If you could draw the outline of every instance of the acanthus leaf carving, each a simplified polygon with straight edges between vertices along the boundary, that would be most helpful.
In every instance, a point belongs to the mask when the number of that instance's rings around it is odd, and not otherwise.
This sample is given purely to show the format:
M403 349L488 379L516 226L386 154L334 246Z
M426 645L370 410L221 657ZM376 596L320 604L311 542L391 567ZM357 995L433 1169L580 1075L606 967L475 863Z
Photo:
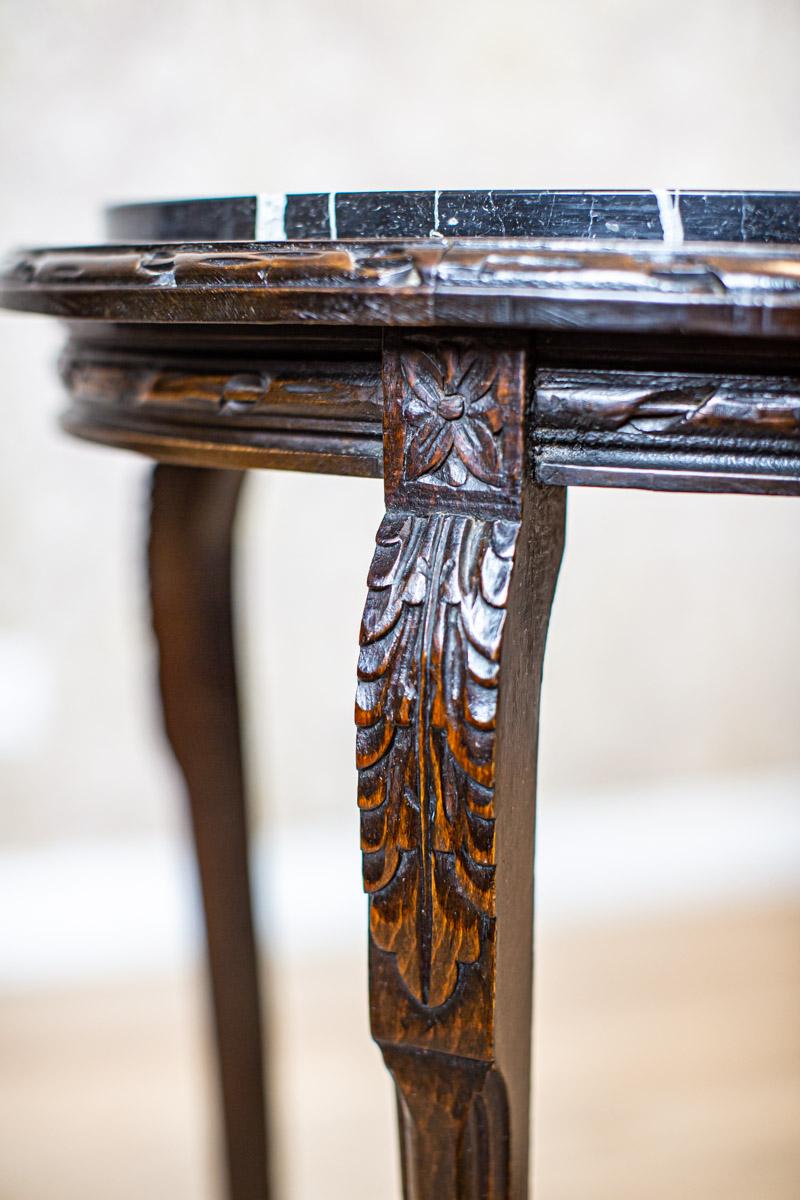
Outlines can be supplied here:
M439 513L426 517L390 512L381 525L369 578L369 591L362 626L356 718L365 889L370 893L370 928L375 945L395 955L399 973L416 1002L432 1009L444 1004L456 989L460 969L478 962L494 916L494 750L500 651L518 523Z

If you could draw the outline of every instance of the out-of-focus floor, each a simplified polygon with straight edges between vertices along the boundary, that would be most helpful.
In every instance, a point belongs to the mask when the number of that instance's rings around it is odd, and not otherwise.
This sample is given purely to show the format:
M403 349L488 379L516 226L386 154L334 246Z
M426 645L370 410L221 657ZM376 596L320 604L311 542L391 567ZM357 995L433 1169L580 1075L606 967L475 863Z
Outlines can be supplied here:
M797 1200L800 1195L800 905L774 904L724 909L540 931L537 986L536 1200ZM141 1200L143 1196L212 1200L214 1151L202 990L194 974L136 982L4 996L0 1002L0 1200ZM399 1195L393 1136L393 1100L377 1054L368 1038L362 962L346 960L323 969L287 964L272 982L281 1174L286 1200L386 1200Z

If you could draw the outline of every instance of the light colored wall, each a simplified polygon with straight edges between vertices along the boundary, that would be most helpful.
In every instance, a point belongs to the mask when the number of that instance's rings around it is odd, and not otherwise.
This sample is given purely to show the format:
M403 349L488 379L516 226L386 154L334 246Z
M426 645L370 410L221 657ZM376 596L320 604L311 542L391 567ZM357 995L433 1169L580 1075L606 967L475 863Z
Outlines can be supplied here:
M375 187L800 187L797 133L800 122L800 8L791 0L582 0L404 1L257 0L117 0L0 0L0 240L5 244L92 240L101 233L96 210L103 199ZM655 495L575 489L570 498L568 549L558 593L545 676L542 764L546 795L645 784L660 775L769 771L800 763L800 504L789 500ZM6 842L160 828L177 820L173 770L163 753L149 703L151 676L139 541L144 516L147 465L134 457L70 443L54 429L60 398L53 370L60 334L46 321L5 315L0 321L4 430L0 451L0 834ZM268 473L251 480L242 523L243 630L248 629L245 681L258 808L290 819L337 811L355 823L351 720L356 639L366 571L382 506L379 483Z

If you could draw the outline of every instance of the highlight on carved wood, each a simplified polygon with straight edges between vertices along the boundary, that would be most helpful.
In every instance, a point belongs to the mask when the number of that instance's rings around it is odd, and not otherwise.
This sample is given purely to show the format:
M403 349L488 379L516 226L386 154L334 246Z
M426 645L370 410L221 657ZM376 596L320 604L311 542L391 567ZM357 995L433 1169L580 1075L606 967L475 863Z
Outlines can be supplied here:
M570 430L659 435L712 435L717 437L800 438L800 379L782 376L715 375L694 373L540 370L536 376L536 414L545 426Z
M479 961L494 917L494 747L500 648L518 523L435 512L430 517L390 512L379 528L361 634L356 713L364 882L370 897L370 929L375 945L395 955L399 973L416 1002L433 1009L447 1002L458 988L459 974Z
M502 449L498 437L504 423L503 404L494 387L498 372L496 358L470 348L460 352L455 346L445 346L435 356L423 349L406 351L401 356L401 367L408 389L402 406L407 428L405 454L406 475L413 480L427 475L458 488L464 486L470 477L497 488L503 483Z
M436 301L481 300L472 320L485 326L564 328L564 311L584 313L588 324L597 305L597 322L602 328L629 328L630 305L618 306L619 297L645 302L636 314L638 328L675 327L675 300L695 310L727 307L735 323L716 313L702 313L705 327L761 334L771 329L797 332L797 299L800 289L795 255L779 244L660 248L634 241L627 246L588 239L579 245L518 246L502 238L452 240L424 238L388 239L378 247L372 240L262 243L234 242L193 246L168 242L146 246L69 247L12 252L0 264L0 297L7 306L56 312L75 306L68 293L80 290L83 310L102 312L106 319L122 319L136 309L138 295L149 295L148 312L163 320L174 307L174 292L186 297L186 312L194 309L196 296L205 292L205 316L214 311L220 319L255 320L254 296L261 316L269 310L295 322L310 311L342 320L343 305L364 324L386 325L387 314L414 313L416 325L442 324Z
M380 424L382 412L379 377L369 364L343 360L315 358L301 363L269 356L267 338L263 337L256 363L234 364L220 355L215 361L210 347L206 352L211 361L205 369L188 370L181 364L156 369L133 350L128 351L127 361L108 361L99 350L72 342L60 359L61 378L77 403L168 417L177 413L209 420L245 418L248 427L275 426L308 418L318 418L321 405L337 427L363 428L364 420Z
M587 484L701 491L797 494L800 489L800 379L795 375L694 371L606 370L546 367L535 372L533 453L537 480L547 484ZM763 365L754 357L752 366Z
M421 339L385 349L383 371L385 402L385 444L384 469L388 504L415 506L455 502L457 507L486 514L517 511L523 452L521 403L524 391L522 351L461 339L437 345Z

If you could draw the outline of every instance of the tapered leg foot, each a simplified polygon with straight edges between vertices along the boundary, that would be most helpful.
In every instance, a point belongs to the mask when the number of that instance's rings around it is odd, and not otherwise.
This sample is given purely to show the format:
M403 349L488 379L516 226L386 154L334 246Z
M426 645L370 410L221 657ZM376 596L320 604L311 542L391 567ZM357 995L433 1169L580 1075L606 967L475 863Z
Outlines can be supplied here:
M486 1063L432 1052L386 1046L383 1057L394 1079L397 1091L400 1148L405 1196L410 1200L438 1200L442 1197L462 1197L477 1200L505 1196L507 1192L507 1131L504 1111L488 1114L484 1094L489 1069Z
M231 603L231 535L241 484L240 472L158 465L153 475L149 557L153 625L159 649L159 678L166 732L186 783L204 907L225 1136L229 1200L264 1200L268 1196L266 1111L263 1078L263 1055L257 957L252 915L248 863L248 841L235 668Z

